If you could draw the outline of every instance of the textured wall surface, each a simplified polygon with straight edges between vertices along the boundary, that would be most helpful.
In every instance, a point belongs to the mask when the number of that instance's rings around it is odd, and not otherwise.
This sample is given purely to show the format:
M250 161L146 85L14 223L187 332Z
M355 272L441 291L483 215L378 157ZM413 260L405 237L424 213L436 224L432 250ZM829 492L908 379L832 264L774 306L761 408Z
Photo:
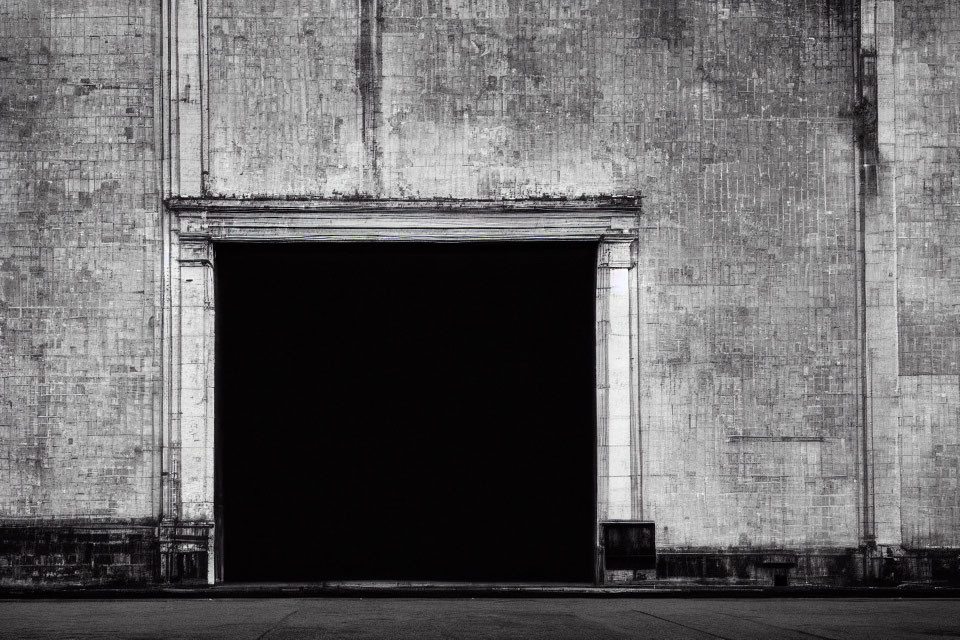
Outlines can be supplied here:
M646 175L655 174L664 158L657 124L675 127L673 92L663 90L663 84L683 79L678 58L670 54L669 45L679 37L679 12L673 4L647 0L626 3L595 0L540 2L489 0L442 3L417 0L389 0L384 3L383 50L383 112L381 192L392 197L441 196L488 198L635 192Z
M960 7L935 0L884 0L874 25L893 41L880 78L881 165L896 179L879 194L897 242L867 225L866 330L893 332L880 361L861 368L855 192L853 55L857 27L848 2L837 0L359 0L209 0L209 195L507 198L644 193L644 213L640 252L640 300L643 517L658 522L658 544L667 547L856 546L860 532L861 378L883 401L873 443L884 541L931 546L960 545L960 182ZM124 519L155 515L159 373L159 169L154 114L159 82L160 4L123 0L6 0L0 7L0 517L89 516ZM896 283L879 273L892 265Z
M158 39L155 4L129 0L8 0L0 4L0 517L58 516L147 517L153 514L153 400L158 383L154 341L158 206L153 117L154 50Z
M960 66L960 4L933 0L902 0L897 3L896 28L899 73L897 79L896 113L898 178L896 195L900 240L900 351L902 375L960 374L960 193Z
M851 16L823 2L705 3L681 3L679 46L647 39L645 47L663 50L669 73L651 84L631 82L663 107L652 112L638 105L631 115L662 155L657 172L641 178L648 230L641 238L642 431L644 454L646 516L659 522L659 542L668 545L853 545L857 539L857 461L858 401L853 143L850 118L853 36ZM634 64L640 74L650 65Z
M359 15L358 3L335 0L208 0L210 67L211 122L210 129L211 191L218 194L309 194L326 196L349 195L364 191L364 148L362 138L362 110L357 79Z
M346 28L356 17L338 5L297 0L211 0L212 191L220 194L325 195L352 190L379 197L519 198L644 192L646 230L641 241L643 459L645 516L659 522L659 542L669 545L849 545L857 543L857 433L856 234L853 200L853 16L842 2L637 1L579 0L568 2L387 0L361 3L359 28ZM368 38L375 38L373 66L353 60ZM339 37L322 37L339 26Z
M960 545L960 364L960 4L933 0L898 0L894 27L897 61L895 110L896 122L896 158L885 158L896 166L896 206L899 258L898 286L900 342L903 533L904 543L910 546Z

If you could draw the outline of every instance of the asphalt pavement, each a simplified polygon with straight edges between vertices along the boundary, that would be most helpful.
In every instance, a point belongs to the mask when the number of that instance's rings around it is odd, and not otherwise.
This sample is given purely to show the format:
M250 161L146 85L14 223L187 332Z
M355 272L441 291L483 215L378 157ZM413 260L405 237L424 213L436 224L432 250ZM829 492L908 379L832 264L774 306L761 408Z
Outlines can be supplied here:
M0 638L30 639L119 638L289 639L312 638L468 639L509 638L564 640L663 638L667 639L734 638L872 638L960 638L960 599L830 598L663 599L499 598L220 598L216 599L61 600L57 599L0 600Z

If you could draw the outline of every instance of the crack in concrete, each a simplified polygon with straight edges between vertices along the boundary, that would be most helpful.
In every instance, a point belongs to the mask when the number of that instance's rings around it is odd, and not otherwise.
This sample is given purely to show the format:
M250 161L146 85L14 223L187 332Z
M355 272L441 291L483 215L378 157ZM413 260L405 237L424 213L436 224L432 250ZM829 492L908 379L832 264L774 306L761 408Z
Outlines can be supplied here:
M272 626L256 638L256 640L262 640L268 635L278 628L287 620L295 614L298 613L299 609L295 609L283 617L279 620Z

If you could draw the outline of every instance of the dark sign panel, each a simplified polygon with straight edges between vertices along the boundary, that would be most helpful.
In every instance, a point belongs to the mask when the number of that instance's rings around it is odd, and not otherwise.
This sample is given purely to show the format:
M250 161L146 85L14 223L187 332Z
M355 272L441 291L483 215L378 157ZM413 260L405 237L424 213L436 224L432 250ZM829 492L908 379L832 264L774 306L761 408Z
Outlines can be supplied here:
M609 570L631 570L652 569L656 568L655 523L651 522L608 522L602 524L602 532L604 548L605 568Z

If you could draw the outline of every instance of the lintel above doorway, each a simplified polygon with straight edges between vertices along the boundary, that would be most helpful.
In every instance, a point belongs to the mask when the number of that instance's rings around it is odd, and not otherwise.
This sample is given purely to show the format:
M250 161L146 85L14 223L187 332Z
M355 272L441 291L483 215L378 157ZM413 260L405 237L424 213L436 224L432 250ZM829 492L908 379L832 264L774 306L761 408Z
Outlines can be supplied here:
M517 200L513 201L445 200L416 201L400 200L234 199L177 198L167 200L167 208L177 220L176 227L181 236L205 236L212 240L311 241L321 240L344 241L399 240L430 241L525 240L596 240L616 236L636 237L641 210L639 196L562 200Z

